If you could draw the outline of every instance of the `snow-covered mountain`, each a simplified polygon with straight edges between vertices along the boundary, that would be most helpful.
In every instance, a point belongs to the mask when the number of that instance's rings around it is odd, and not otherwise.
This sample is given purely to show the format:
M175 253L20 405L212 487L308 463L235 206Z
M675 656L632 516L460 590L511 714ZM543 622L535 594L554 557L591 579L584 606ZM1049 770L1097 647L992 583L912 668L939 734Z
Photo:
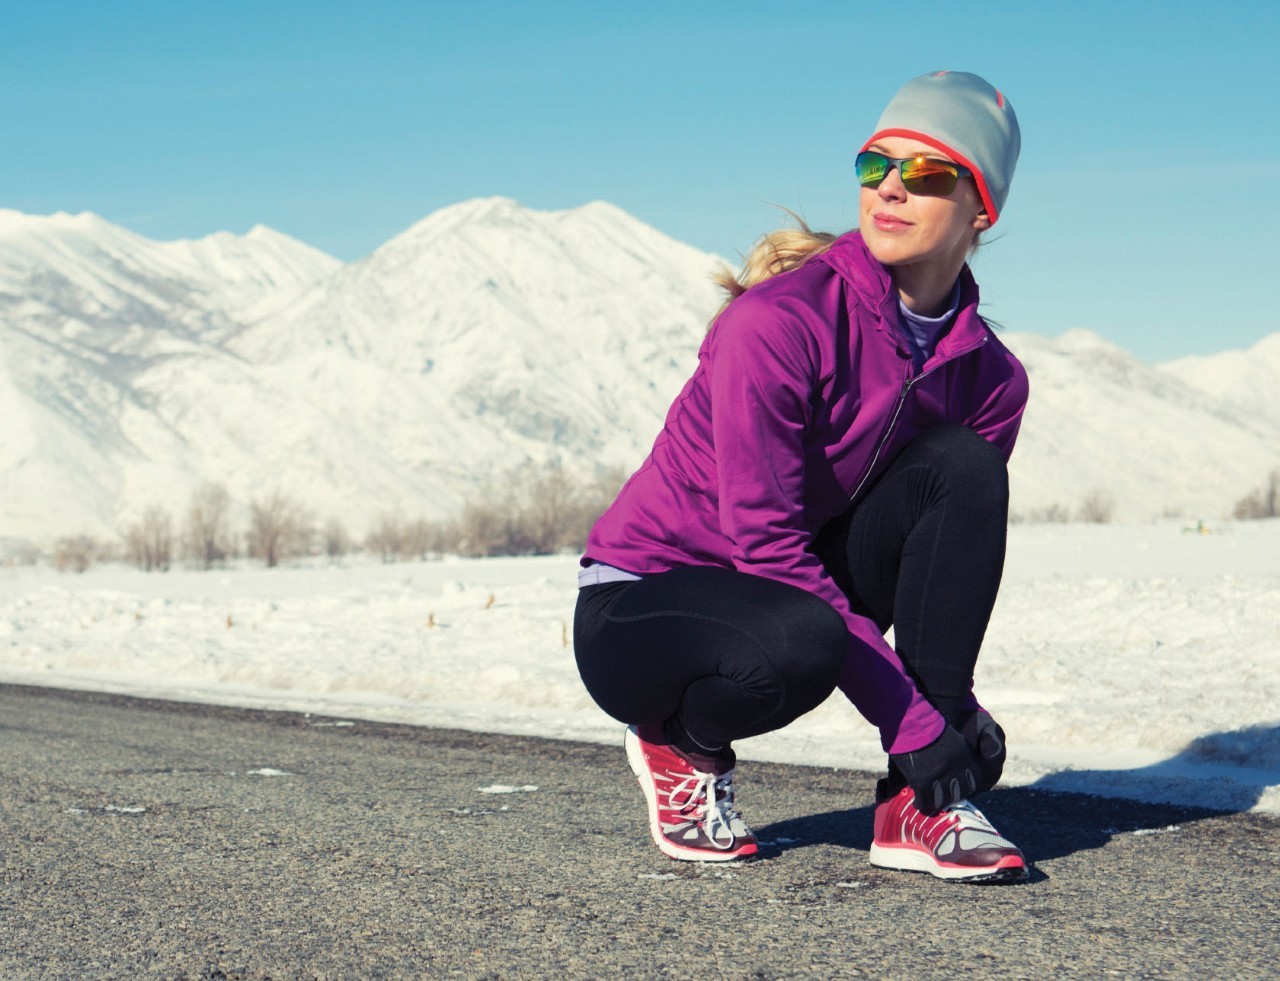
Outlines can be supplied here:
M1192 387L1262 423L1280 428L1280 354L1280 332L1264 338L1245 351L1228 351L1209 356L1189 357L1163 363L1160 367Z
M505 472L515 463L557 450L571 466L605 460L636 460L647 450L670 401L696 363L697 344L718 301L708 277L716 259L662 235L611 205L598 202L563 212L536 212L502 197L465 202L430 215L371 254L320 282L292 306L232 339L228 349L271 374L282 388L320 390L337 423L353 425L357 440L368 440L370 419L394 459L415 469L417 483L451 508L476 477ZM391 499L404 498L408 490L386 487Z
M163 411L173 392L145 383L154 372L186 373L185 384L223 372L246 374L249 368L221 347L222 340L249 320L263 316L342 264L333 258L263 226L241 237L222 232L197 241L153 242L91 214L35 216L0 209L0 426L0 535L40 538L80 529L102 534L117 529L122 511L163 500L193 484L202 470L219 463L203 459L198 435L175 426Z
M34 216L0 208L0 318L76 346L116 354L148 355L150 343L178 337L221 340L226 332L289 301L299 289L339 268L340 261L262 225L240 237L223 231L198 240L154 242L89 213Z
M152 502L179 513L198 482L219 480L241 505L278 489L301 500L319 517L338 516L357 532L383 511L439 517L454 512L479 486L524 461L555 457L574 470L638 465L696 359L697 347L719 297L707 276L717 259L667 237L609 204L597 202L566 211L538 212L501 197L464 202L432 214L360 261L344 264L267 228L185 242L156 243L88 214L39 217L0 210L0 536L40 540L76 531L110 534ZM1073 511L1094 490L1112 497L1118 517L1220 516L1276 466L1280 414L1238 401L1239 386L1208 387L1218 365L1150 367L1086 331L1052 341L1029 334L1006 337L1032 373L1033 399L1013 463L1014 507L1025 514L1055 506Z
M345 265L265 228L240 237L222 234L192 243L153 243L91 215L38 218L5 211L0 228L0 407L7 435L0 459L0 536L44 538L78 529L109 535L152 502L178 512L201 480L222 481L241 504L279 489L305 502L318 517L340 516L357 531L385 510L442 517L456 511L477 486L525 461L553 456L584 472L606 463L636 462L648 448L669 402L695 364L697 344L719 299L707 276L715 260L600 202L564 212L536 212L496 197L437 211L361 261Z
M1196 374L1152 367L1088 330L1071 330L1055 340L1029 334L1011 334L1003 338L1028 369L1031 397L1010 469L1013 509L1029 515L1054 507L1075 514L1090 494L1111 503L1115 518L1133 520L1168 515L1217 518L1230 511L1234 503L1261 484L1269 470L1280 465L1280 414L1250 413L1234 403L1190 384Z

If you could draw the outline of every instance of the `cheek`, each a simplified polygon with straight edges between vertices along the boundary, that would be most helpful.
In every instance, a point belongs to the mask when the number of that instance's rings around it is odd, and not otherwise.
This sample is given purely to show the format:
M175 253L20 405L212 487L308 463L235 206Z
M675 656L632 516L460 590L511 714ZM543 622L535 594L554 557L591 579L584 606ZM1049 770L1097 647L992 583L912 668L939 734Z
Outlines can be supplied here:
M933 228L949 225L954 217L955 209L951 202L945 198L923 196L915 199L917 211L921 221Z
M919 207L922 223L938 241L950 243L972 235L972 229L969 209L958 205L955 201L945 198L919 198Z
M859 226L865 230L871 223L870 215L880 200L877 190L863 187L859 189Z

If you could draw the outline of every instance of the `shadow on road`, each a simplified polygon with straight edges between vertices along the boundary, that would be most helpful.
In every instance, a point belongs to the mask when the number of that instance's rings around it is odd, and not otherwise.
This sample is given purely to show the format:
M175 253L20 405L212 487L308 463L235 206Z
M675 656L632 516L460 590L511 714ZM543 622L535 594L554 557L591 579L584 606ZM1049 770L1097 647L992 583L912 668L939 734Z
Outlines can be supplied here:
M1256 805L1267 788L1280 785L1280 724L1265 724L1197 737L1173 757L1145 767L1115 770L1071 769L1049 774L1035 783L1034 787L1047 790L1113 794L1149 800L1185 801L1223 812L1235 813L1247 811Z
M997 828L1022 847L1032 862L1057 858L1105 846L1117 834L1153 833L1228 813L1241 813L1255 806L1266 787L1280 785L1280 725L1267 725L1201 736L1167 761L1132 770L1073 770L1050 774L1029 787L999 788L976 800ZM764 856L822 843L866 852L871 842L873 807L868 805L802 816L756 828ZM1205 781L1212 781L1212 807L1149 802L1153 800L1206 799Z
M841 847L867 851L871 842L873 807L869 805L860 807L803 816L753 828L761 845L763 855L777 854L794 848L801 848L816 844L829 844Z

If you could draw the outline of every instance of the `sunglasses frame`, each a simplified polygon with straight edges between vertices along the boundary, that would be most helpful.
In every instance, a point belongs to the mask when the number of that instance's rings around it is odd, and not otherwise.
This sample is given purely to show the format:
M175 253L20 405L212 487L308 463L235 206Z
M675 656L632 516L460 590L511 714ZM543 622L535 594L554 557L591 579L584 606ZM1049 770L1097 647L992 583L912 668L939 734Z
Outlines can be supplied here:
M908 193L919 196L948 197L952 194L962 177L973 177L972 170L956 162L928 156L922 153L903 158L895 158L879 151L871 150L862 150L855 159L855 174L858 169L858 161L867 156L877 157L887 162L889 166L882 177L873 183L859 179L860 186L872 189L878 188L893 170L898 169L899 177ZM946 190L933 192L919 188L920 181L940 172L933 171L922 178L915 175L907 176L901 167L912 162L925 162L943 167L943 173L953 170L955 174L954 180ZM911 187L912 183L916 184L916 188Z

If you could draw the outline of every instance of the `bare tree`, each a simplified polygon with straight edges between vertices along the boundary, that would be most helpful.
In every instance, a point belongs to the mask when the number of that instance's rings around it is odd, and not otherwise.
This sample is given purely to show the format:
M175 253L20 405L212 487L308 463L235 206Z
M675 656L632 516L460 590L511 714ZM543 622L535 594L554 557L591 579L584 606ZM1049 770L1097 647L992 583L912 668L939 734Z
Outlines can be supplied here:
M1027 511L1015 511L1010 513L1009 520L1011 524L1061 524L1070 522L1072 518L1071 510L1061 503L1055 503L1045 507L1031 509Z
M401 556L407 537L406 523L403 517L394 511L381 514L365 537L365 549L378 554L384 563L394 562Z
M1088 523L1106 524L1111 521L1114 510L1114 500L1109 492L1100 488L1096 488L1089 491L1082 502L1078 514L1079 520Z
M575 525L581 517L583 492L557 463L544 468L530 472L525 479L518 482L523 498L519 522L530 551L536 554L550 554L569 544L574 536Z
M343 523L337 518L330 518L326 523L321 534L322 543L325 554L330 558L340 558L353 550L353 542Z
M504 555L515 554L512 550L516 543L515 521L510 502L497 499L492 491L482 491L479 500L468 501L458 521L458 538L457 547L460 554L468 556Z
M364 548L379 555L383 562L422 560L450 549L455 536L454 526L447 523L431 521L421 518L410 521L394 511L381 515L366 536Z
M447 553L475 556L550 554L561 550L582 548L592 524L614 499L626 473L616 468L601 472L594 480L585 483L571 476L557 461L542 465L528 464L513 469L479 487L453 521L407 520L395 511L380 515L365 538L365 548L379 555L385 563Z
M96 561L104 557L102 544L91 536L84 534L60 538L55 544L53 558L54 567L60 572L73 571L77 573L83 573Z
M593 523L612 501L623 481L624 474L618 469L606 471L586 485L569 476L557 462L541 466L530 465L512 470L502 480L500 489L491 483L466 505L457 525L457 550L464 555L507 555L548 554L567 549L581 548Z
M461 545L463 534L460 519L423 522L420 531L426 547L421 557L425 558L431 555L462 554Z
M168 512L161 505L153 504L146 509L139 520L127 528L124 537L126 551L131 562L144 571L168 571L172 560L173 548L173 522Z
M229 524L229 495L225 486L217 483L205 483L194 493L189 506L183 534L183 548L185 556L206 570L225 561L232 551L232 537Z
M591 528L608 507L612 504L628 477L628 472L623 468L616 466L599 471L595 477L584 489L579 499L578 513L569 539L564 543L564 547L578 549L585 547L587 536Z
M1255 490L1237 502L1233 510L1233 518L1245 520L1270 518L1280 516L1280 468L1269 473L1266 485L1261 489Z
M268 568L276 567L282 560L306 554L310 547L312 532L309 516L297 502L277 491L266 498L252 501L250 505L250 528L246 539L250 556L263 560Z
M404 557L423 560L433 555L438 555L447 551L453 534L452 527L448 522L432 521L420 518L408 524L404 549Z

